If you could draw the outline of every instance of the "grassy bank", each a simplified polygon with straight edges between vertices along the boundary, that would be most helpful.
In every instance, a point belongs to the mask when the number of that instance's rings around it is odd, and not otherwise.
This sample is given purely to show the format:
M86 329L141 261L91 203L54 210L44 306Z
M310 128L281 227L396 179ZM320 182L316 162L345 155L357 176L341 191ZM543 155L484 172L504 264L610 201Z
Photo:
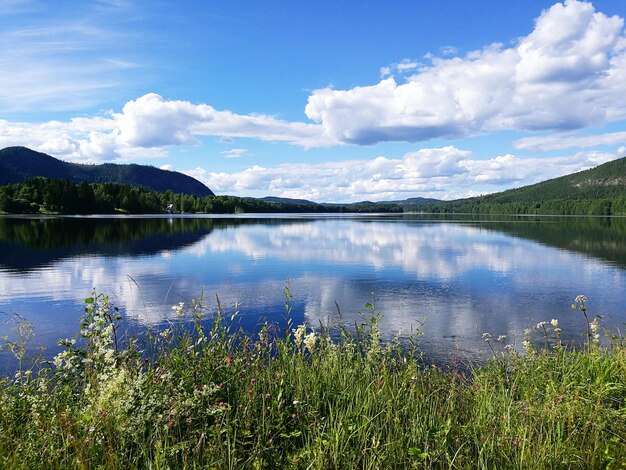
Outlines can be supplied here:
M188 322L153 335L139 346L134 341L118 339L117 313L103 296L88 298L79 341L64 340L65 349L50 365L22 366L14 377L0 380L0 468L501 468L626 468L626 348L619 337L608 347L600 346L597 323L589 320L585 345L577 350L561 345L558 322L541 323L526 333L524 357L506 347L506 338L484 337L494 349L494 359L469 375L422 365L417 349L381 344L375 309L370 305L370 318L354 333L341 330L341 339L331 340L327 331L292 325L282 333L265 324L258 337L250 338L230 330L220 310L211 328L203 329L203 302L173 307ZM587 315L582 296L571 314ZM16 342L5 345L21 359L22 345ZM289 292L284 306L289 315Z

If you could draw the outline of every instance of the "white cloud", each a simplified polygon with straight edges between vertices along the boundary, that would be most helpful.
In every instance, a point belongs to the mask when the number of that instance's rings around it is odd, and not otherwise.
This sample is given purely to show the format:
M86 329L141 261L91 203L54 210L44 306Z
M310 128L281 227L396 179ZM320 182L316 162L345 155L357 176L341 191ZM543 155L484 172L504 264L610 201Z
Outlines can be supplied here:
M114 128L114 122L110 117L102 116L90 118L74 118L67 122L53 121L37 124L21 122L15 123L0 119L0 146L4 147L16 145L22 145L66 159L80 159L88 161L95 161L99 160L98 156L102 156L107 140L103 138ZM107 154L105 159L113 159L118 158L122 155L113 150L113 154Z
M593 135L554 134L546 136L521 138L514 142L515 148L536 151L542 151L559 150L571 148L587 148L599 146L606 146L617 145L626 143L626 132L615 132Z
M247 154L249 152L245 149L241 148L234 148L232 149L220 152L220 154L227 158L240 158Z
M417 72L401 84L390 76L391 68L383 69L384 78L378 84L343 90L328 88L316 90L309 97L305 112L310 119L322 125L327 136L343 142L369 144L385 141L418 141L438 137L460 137L483 131L510 129L535 130L564 130L594 125L626 117L626 41L623 35L623 19L596 12L590 3L568 0L543 12L536 22L535 28L528 36L521 38L515 47L505 48L498 43L468 54L464 57L432 58L431 66L418 68Z
M541 158L522 158L509 154L486 160L468 160L463 163L475 185L482 183L488 183L498 190L522 186L573 173L594 167L619 157L617 155L594 152L581 152L572 156Z
M115 114L116 127L114 131L119 142L130 146L147 147L156 147L170 145L184 145L196 142L195 136L243 137L254 138L266 141L279 141L298 144L306 147L328 145L332 144L322 134L320 126L303 123L293 123L263 115L241 115L228 111L219 111L206 104L195 104L185 101L167 101L155 93L149 93L125 105L121 114Z
M185 145L197 143L191 128L198 121L210 119L213 109L207 106L196 106L186 101L166 101L159 95L151 93L141 97L136 100L127 102L124 106L121 113L114 116L116 126L113 132L118 142L133 147L156 147L170 145Z
M454 55L458 53L458 49L456 47L452 46L445 46L440 48L440 53L447 56Z
M241 115L228 111L219 111L208 105L176 100L164 100L160 95L149 93L135 100L127 102L120 113L110 112L106 115L89 118L74 118L67 122L52 121L40 124L18 123L0 120L0 146L23 145L66 159L81 159L87 161L115 160L164 155L166 146L199 144L197 136L243 137L254 138L265 141L282 141L307 147L314 146L325 146L336 144L323 137L321 126L310 124L289 122L262 115ZM235 154L243 155L240 149L235 149Z
M405 154L401 159L393 159L381 156L373 159L304 164L287 163L270 168L255 166L236 173L210 172L200 168L183 172L200 180L217 193L256 196L272 195L286 197L310 199L315 201L350 202L365 200L378 200L403 199L416 196L452 199L493 192L537 182L590 168L618 157L620 155L591 152L581 152L573 156L542 158L523 158L508 154L483 160L474 158L470 152L451 146L439 148L423 149Z
M388 65L380 68L380 76L382 80L391 76L401 75L405 75L418 69L424 66L420 63L411 59L405 58L399 62Z
M407 71L416 69L420 65L418 62L412 61L409 59L404 59L404 60L397 64L396 65L396 69L400 72L405 72Z

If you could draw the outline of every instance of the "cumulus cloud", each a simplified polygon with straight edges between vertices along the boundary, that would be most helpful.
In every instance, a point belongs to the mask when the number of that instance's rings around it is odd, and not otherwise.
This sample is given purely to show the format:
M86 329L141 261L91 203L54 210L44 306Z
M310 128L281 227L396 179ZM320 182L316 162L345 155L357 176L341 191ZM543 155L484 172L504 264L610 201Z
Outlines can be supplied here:
M284 197L312 199L316 201L349 202L364 200L379 200L402 199L418 196L451 199L477 195L482 187L483 194L534 183L589 168L616 158L614 153L581 152L573 156L542 158L523 158L510 154L497 156L489 159L477 159L468 151L451 146L440 148L423 149L405 154L402 158L394 159L381 156L370 159L305 164L301 163L288 163L269 168L256 165L240 172L210 172L200 168L183 172L198 179L218 193L258 196L274 195Z
M106 155L105 159L119 158L120 154L117 150L111 148L111 142L107 143L105 138L114 127L114 121L108 116L87 118L74 118L66 122L52 121L37 124L22 122L11 122L4 120L0 120L0 146L25 145L37 150L67 159L81 159L89 161L95 161L99 160L98 156Z
M119 113L110 112L105 115L88 118L74 118L67 122L53 121L41 124L19 123L0 120L0 146L25 145L67 159L82 159L86 161L94 161L128 159L144 156L164 155L167 146L199 144L198 136L217 136L229 139L237 137L255 138L264 141L285 142L308 147L337 145L323 136L321 126L304 123L292 123L264 115L242 115L227 111L219 111L206 104L196 104L179 100L166 100L156 93L148 93L140 98L127 102ZM244 155L241 148L229 155Z
M159 94L149 93L125 104L121 113L112 115L116 125L112 132L118 143L131 147L159 147L171 145L185 145L197 143L196 136L245 137L268 141L279 141L298 144L304 147L330 145L322 136L320 126L303 123L293 123L263 115L241 115L228 111L219 111L206 104L193 104L187 101L163 99Z
M227 111L219 111L206 104L195 104L179 100L165 100L158 94L150 93L127 103L120 114L114 114L115 126L113 132L120 143L130 146L147 147L188 144L196 142L195 136L244 137L268 141L279 141L298 144L305 147L331 145L332 143L323 137L320 126L305 123L289 122L265 115L242 115Z
M514 47L505 48L500 44L493 44L462 57L433 58L430 66L417 68L416 73L399 83L392 75L393 66L382 69L383 78L378 84L343 90L328 88L315 90L309 97L305 112L310 119L322 125L327 136L338 141L360 144L372 144L383 141L418 141L438 137L447 138L465 136L479 132L509 129L536 130L564 130L599 124L626 117L626 40L623 35L623 19L616 16L611 17L596 11L590 3L568 0L541 13L531 34L520 39Z

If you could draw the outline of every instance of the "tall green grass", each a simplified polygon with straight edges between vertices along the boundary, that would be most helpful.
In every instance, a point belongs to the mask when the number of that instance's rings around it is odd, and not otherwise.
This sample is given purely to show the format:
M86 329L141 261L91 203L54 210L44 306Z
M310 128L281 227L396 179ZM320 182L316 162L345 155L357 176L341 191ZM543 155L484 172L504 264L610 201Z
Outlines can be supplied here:
M324 468L626 468L626 348L618 337L610 346L601 346L590 325L585 348L574 349L561 345L559 323L541 324L528 333L525 356L519 355L485 337L495 352L492 360L468 374L422 364L418 349L380 342L377 311L368 303L370 317L352 333L338 324L339 335L332 340L327 327L316 330L291 324L281 333L267 323L254 338L230 329L231 318L225 318L220 306L210 327L206 327L203 301L173 307L186 320L141 342L118 339L120 318L105 296L93 294L87 301L79 341L62 340L65 349L51 364L21 365L14 377L0 379L0 467L5 468ZM24 352L17 341L7 345L18 354ZM290 312L288 289L285 314Z

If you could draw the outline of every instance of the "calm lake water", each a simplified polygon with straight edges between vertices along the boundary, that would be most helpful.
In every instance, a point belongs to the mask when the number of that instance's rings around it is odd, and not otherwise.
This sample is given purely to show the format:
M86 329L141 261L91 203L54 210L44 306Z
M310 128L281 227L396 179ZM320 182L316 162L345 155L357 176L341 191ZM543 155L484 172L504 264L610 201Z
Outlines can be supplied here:
M77 334L85 300L94 288L109 295L132 329L163 328L177 317L171 306L203 295L214 312L217 294L228 313L238 302L242 326L252 333L262 318L284 324L283 288L290 281L294 324L316 325L337 319L336 301L347 324L361 323L365 303L375 299L376 307L383 315L381 326L385 340L409 333L424 321L421 347L427 357L440 363L483 358L489 354L481 334L506 335L520 349L523 330L547 319L558 318L567 337L580 339L585 326L581 314L570 307L576 295L586 294L590 313L602 315L605 327L624 329L626 318L626 218L483 217L443 217L412 215L288 216L249 215L218 217L0 217L0 335L13 335L12 328L18 316L31 322L36 329L32 345L44 345L48 356L58 353L57 339ZM0 374L12 368L10 354L0 352Z

